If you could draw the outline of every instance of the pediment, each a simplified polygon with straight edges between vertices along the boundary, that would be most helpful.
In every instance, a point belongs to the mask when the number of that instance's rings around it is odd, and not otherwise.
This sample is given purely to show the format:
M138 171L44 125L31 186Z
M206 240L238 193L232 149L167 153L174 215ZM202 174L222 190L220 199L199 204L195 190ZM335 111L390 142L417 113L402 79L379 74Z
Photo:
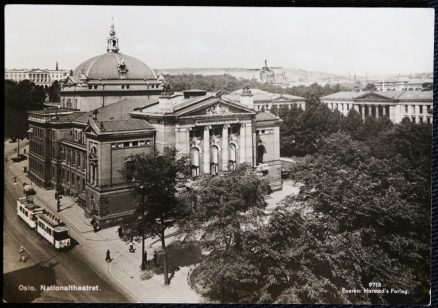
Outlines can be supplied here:
M92 122L88 122L90 123L84 128L84 133L89 133L95 135L97 135L99 131L99 130L95 123L94 122L93 120Z
M64 85L73 85L77 83L70 77L72 76L68 76L63 82Z
M212 99L205 101L197 103L175 112L180 116L220 116L224 115L225 116L229 115L246 113L250 114L255 112L243 105L217 98L218 99Z
M378 94L373 92L374 93L367 93L357 97L353 100L357 101L364 100L368 101L373 100L390 100L392 99L388 97L383 95Z

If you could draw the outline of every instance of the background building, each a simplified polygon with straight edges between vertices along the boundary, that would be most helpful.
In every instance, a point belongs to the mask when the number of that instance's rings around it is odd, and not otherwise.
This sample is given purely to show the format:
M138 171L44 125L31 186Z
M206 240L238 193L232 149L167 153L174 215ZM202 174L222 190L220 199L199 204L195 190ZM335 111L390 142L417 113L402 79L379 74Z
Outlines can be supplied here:
M327 96L321 97L321 102L327 104L330 109L340 111L343 115L347 115L349 111L353 108L362 115L362 120L369 116L376 118L383 116L387 116L392 122L397 123L401 122L404 118L408 118L415 123L426 123L431 124L433 120L433 91L398 91L376 92L371 91L367 92L352 92L342 91Z
M253 96L254 109L258 111L263 110L270 110L274 106L281 108L282 106L286 106L290 109L293 105L305 111L305 98L292 95L271 93L269 92L257 89L250 89ZM244 90L237 90L227 95L223 95L223 98L236 102L239 102L241 99L241 95Z
M55 70L45 69L5 69L5 80L12 80L16 82L19 82L23 80L28 80L32 82L36 85L46 86L50 86L54 81L61 81L66 79L69 74L69 70L62 70L58 69L58 63L57 61Z

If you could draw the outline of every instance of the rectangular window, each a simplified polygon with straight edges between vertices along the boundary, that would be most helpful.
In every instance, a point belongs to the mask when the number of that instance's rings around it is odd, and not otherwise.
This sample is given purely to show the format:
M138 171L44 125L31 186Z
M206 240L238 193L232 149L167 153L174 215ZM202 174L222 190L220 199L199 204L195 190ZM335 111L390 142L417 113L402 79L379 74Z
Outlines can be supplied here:
M408 105L405 105L405 112L407 115L408 111Z
M427 124L430 124L431 122L429 116L427 119Z
M130 145L130 143L128 142L124 142L123 145L125 147L129 147Z
M421 113L422 115L423 111L423 106L421 105L419 105L419 113Z
M138 146L138 141L133 141L132 144L132 146Z
M411 117L412 122L415 123L416 121L415 117Z

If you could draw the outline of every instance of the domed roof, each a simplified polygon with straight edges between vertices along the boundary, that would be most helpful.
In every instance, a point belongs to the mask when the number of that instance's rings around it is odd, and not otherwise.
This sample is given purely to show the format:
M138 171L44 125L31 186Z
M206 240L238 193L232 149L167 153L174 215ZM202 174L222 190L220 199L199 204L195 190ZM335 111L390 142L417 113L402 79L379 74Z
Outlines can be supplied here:
M80 78L82 74L86 75L88 79L118 79L131 80L136 79L138 80L157 79L155 72L145 64L139 60L133 57L116 52L109 52L104 54L91 58L78 66L73 72L73 76ZM124 69L125 75L122 79L121 77L120 64L125 65Z

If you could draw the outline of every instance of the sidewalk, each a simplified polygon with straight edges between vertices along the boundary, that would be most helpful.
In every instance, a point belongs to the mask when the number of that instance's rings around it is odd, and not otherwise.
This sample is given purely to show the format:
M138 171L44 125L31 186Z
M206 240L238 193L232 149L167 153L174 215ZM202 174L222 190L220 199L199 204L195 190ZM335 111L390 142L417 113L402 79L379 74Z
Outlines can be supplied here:
M117 231L118 226L94 232L89 220L84 215L84 211L76 203L75 197L63 196L61 204L61 212L57 214L62 218L70 229L70 236L79 243L74 249L78 251L85 260L95 268L96 272L103 277L110 279L131 296L133 302L158 303L198 303L203 302L201 295L197 294L189 285L187 278L190 269L187 265L176 272L169 286L164 286L163 275L157 275L153 273L146 273L140 270L141 254L141 243L135 244L137 249L136 253L129 253L128 244L119 239ZM23 167L28 165L28 160L13 164L10 159L16 153L11 148L5 146L5 153L11 153L8 157L8 161L5 165L5 175L16 176L18 186L25 182L30 184L30 180L23 171ZM49 190L33 185L36 192L34 202L48 208L56 214L55 190ZM153 255L153 251L160 248L161 243L155 239L146 239L145 246L150 260ZM110 250L113 261L109 263L105 262L106 249ZM170 244L173 238L169 237L166 242L166 246ZM141 279L150 275L150 279ZM175 230L170 230L170 234Z

